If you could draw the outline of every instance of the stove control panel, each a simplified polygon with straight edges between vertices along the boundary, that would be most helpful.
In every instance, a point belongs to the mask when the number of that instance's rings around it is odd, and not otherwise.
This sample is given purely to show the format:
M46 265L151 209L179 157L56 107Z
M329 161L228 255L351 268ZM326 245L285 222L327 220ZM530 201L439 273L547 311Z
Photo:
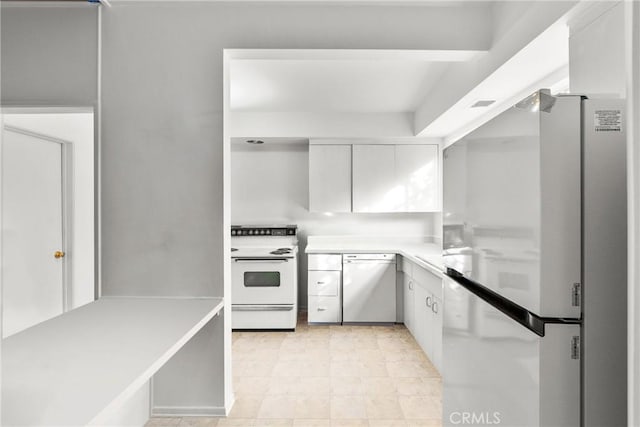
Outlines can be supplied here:
M297 226L293 225L287 225L285 226L231 226L231 236L259 236L257 237L266 236L296 236Z

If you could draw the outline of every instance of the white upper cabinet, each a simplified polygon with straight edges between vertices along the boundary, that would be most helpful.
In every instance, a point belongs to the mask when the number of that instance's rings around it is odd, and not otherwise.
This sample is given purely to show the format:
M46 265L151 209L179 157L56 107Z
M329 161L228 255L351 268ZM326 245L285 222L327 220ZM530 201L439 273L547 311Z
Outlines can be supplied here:
M395 149L393 145L353 145L353 212L399 212L402 208L395 182Z
M309 145L309 210L313 212L432 212L440 210L440 192L439 149L438 144L401 144L326 143Z
M336 145L310 144L309 149L309 211L314 212L351 212L351 145Z
M438 145L395 145L395 182L399 200L401 200L401 212L427 212L439 210L439 181L438 158Z
M396 145L353 145L353 212L430 212L439 210L439 193L438 146L434 144L400 144Z

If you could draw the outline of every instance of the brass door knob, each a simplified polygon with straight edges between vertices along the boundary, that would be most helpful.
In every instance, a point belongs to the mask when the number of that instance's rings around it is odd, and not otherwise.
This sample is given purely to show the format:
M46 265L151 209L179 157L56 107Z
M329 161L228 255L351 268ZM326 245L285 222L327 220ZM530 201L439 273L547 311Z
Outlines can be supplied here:
M54 253L54 257L57 259L63 258L65 256L65 252L61 251L57 251Z

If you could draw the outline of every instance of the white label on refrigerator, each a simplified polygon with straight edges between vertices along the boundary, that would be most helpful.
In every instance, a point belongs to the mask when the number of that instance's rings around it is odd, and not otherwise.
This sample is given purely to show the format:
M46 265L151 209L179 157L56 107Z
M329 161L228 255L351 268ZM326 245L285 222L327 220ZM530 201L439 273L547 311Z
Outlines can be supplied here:
M620 132L622 123L621 116L621 110L612 109L610 110L595 110L594 115L594 130L597 132Z

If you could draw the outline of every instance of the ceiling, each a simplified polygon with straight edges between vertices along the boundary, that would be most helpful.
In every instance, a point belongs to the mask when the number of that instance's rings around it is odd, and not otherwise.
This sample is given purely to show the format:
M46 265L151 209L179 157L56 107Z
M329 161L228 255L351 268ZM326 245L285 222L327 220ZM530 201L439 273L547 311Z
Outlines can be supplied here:
M414 136L440 138L446 142L464 134L535 90L547 87L568 88L568 30L565 22L558 21L532 40L526 38L526 31L520 31L520 40L511 43L511 36L497 49L495 44L484 50L391 50L359 49L350 50L312 49L251 50L237 49L228 55L229 111L247 119L255 117L255 113L310 113L303 118L311 123L320 123L342 113L365 115L370 114L371 120L380 122L378 114L385 114L387 118L405 116L401 120L410 120ZM519 28L518 14L527 10L529 4L512 6L502 2L499 11L507 13L511 28ZM472 108L475 102L493 100L487 108ZM510 56L500 55L525 39L530 41L511 51ZM274 115L264 114L263 122L273 122ZM490 2L475 2L491 8ZM474 2L454 2L459 6ZM302 117L290 114L291 120ZM448 2L434 2L443 6Z

